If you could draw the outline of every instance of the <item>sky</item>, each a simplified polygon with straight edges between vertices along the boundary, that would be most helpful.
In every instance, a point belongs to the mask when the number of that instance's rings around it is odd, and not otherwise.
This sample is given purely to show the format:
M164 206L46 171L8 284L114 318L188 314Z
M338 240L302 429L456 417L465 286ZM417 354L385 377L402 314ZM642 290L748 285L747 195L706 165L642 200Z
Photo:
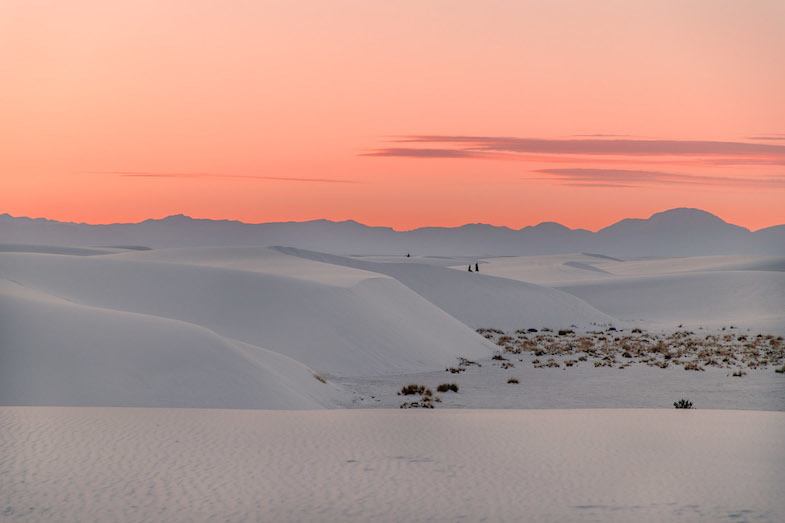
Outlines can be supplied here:
M4 1L0 3L0 213L94 223L129 222L175 214L259 222L328 218L406 229L429 225L450 226L478 222L517 227L549 221L595 230L624 217L643 217L672 207L698 207L752 230L785 222L785 2L780 0L534 1L203 1Z

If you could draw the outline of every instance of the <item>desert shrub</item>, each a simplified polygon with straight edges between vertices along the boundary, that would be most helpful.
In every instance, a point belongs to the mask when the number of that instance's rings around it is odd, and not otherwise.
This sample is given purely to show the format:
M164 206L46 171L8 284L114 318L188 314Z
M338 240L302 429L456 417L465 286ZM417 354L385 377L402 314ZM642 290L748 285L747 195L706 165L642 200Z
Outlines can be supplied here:
M474 361L461 357L459 357L459 366L467 367L470 366L475 365L473 366L481 367L482 365Z
M506 358L500 354L493 354L495 355L491 358L494 360L499 361L507 361L507 358Z
M558 330L558 335L561 336L570 335L574 334L574 331L569 329Z
M466 369L461 367L450 367L445 370L453 374L462 373L460 372L465 372Z
M507 381L508 384L519 384L519 380L518 379L514 377L510 377Z
M785 374L785 365L782 366L782 367L775 369L775 372L781 374Z
M428 401L424 401L416 402L418 401L410 402L405 402L400 405L400 409L413 408L422 408L433 409L434 407L431 401L429 399Z
M412 384L404 385L398 395L412 395L419 394L423 395L427 391L431 391L424 386L425 385Z
M694 404L690 401L686 399L683 398L673 403L675 409L692 409Z
M457 393L459 389L458 385L455 383L443 383L439 385L438 384L437 391L442 393L450 391L455 392Z
M314 373L313 376L315 379L324 384L328 383L327 382L325 378L318 374Z

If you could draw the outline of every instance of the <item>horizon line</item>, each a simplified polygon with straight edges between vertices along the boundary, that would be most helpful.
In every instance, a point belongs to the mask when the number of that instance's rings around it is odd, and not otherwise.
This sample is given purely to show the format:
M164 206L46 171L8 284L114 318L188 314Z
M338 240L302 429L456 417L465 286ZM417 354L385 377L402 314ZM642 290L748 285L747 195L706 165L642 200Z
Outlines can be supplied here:
M67 224L95 226L128 225L138 225L152 221L162 221L173 218L184 218L195 221L230 222L246 225L293 224L303 224L317 222L327 222L336 224L345 223L354 223L367 228L375 228L388 229L397 233L403 233L416 231L424 229L456 229L473 225L485 226L513 231L519 231L548 224L554 224L572 231L585 231L595 233L626 220L647 220L656 215L682 210L697 211L707 214L719 219L727 224L740 227L750 232L754 232L785 225L785 223L777 223L754 229L727 221L715 213L695 207L674 207L654 212L646 217L638 217L628 216L596 229L591 229L583 227L570 227L554 220L546 220L516 228L508 226L484 222L467 222L457 225L427 225L405 229L397 229L391 226L383 225L370 225L352 218L342 219L319 218L300 220L288 220L249 222L231 218L196 217L183 213L176 213L154 218L146 218L131 222L96 222L61 220L46 217L16 216L8 212L0 213L0 218L7 217L14 219L24 219L36 221L46 221Z

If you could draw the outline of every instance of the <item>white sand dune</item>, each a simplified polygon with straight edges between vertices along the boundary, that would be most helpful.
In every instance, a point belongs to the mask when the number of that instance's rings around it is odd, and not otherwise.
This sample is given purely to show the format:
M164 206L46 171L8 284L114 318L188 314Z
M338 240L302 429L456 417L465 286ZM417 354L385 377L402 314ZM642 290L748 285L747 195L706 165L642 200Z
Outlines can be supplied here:
M584 254L561 254L557 255L518 257L505 257L484 259L481 269L483 273L514 280L534 283L542 285L551 285L569 282L591 281L614 277L604 266L611 260Z
M82 405L306 409L335 406L343 393L336 386L318 381L310 369L282 355L223 338L205 328L179 321L146 315L102 309L80 305L0 280L0 316L2 323L0 354L0 405Z
M650 276L702 271L729 270L785 271L785 258L776 256L746 256L734 255L624 260L587 253L539 256L525 256L490 258L485 259L480 269L487 274L522 281L555 286L590 281L602 281L611 279L615 276Z
M243 269L238 268L143 260L147 251L121 256L72 256L6 253L0 254L0 276L34 290L90 307L137 313L186 322L206 328L221 336L284 354L318 371L340 375L381 374L439 368L454 361L459 356L478 357L489 353L489 345L476 333L393 278L286 256L286 263L280 263L281 252L256 260L234 260L235 265L249 264ZM197 263L205 263L205 258L197 258Z
M37 253L59 254L81 256L87 256L109 254L119 251L115 248L74 247L66 246L42 245L24 244L18 244L0 243L0 252Z
M0 517L8 521L474 521L748 521L779 522L785 520L785 498L781 493L785 472L785 414L772 412L644 410L508 411L337 411L299 412L183 409L15 408L0 408Z
M570 294L542 286L474 273L414 262L408 263L379 263L285 247L277 247L281 252L313 260L389 275L462 322L474 328L493 327L512 330L524 327L568 327L573 324L584 327L594 324L614 323L615 319Z
M639 321L645 324L672 327L683 324L693 328L700 326L715 328L732 325L768 332L785 333L785 273L765 271L714 271L645 277L620 278L609 281L575 284L560 288L583 299L600 309L622 320Z
M733 325L777 333L785 332L785 258L769 256L713 256L620 261L584 254L546 256L495 258L482 265L484 272L515 280L535 282L568 292L619 320L640 322L646 325L670 328L683 324L693 328L700 326L711 328Z

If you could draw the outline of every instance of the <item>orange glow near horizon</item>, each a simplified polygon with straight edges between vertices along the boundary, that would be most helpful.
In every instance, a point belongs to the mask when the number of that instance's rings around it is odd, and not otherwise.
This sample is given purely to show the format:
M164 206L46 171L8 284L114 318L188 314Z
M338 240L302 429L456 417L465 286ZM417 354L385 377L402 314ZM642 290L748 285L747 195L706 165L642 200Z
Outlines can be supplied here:
M415 2L250 2L95 2L2 2L0 10L0 213L94 223L127 222L179 213L252 222L319 219L351 220L401 229L481 222L517 228L547 220L594 230L626 217L643 217L672 207L697 207L752 230L785 222L785 31L785 3L778 0L744 2L691 1Z

